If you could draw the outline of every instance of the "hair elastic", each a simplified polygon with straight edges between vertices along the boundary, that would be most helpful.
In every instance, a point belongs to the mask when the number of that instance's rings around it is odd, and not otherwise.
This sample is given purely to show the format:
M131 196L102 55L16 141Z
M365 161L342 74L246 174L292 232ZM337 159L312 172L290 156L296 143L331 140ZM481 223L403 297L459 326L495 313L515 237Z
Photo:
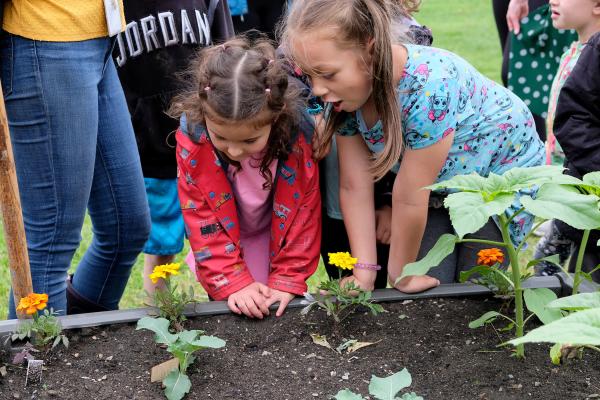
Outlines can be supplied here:
M268 94L272 93L271 92L271 89L269 88L265 88L265 92Z
M205 91L207 92L211 90L210 86L205 86L204 88L204 92Z
M268 64L269 65L270 65L275 61L273 59L269 59Z

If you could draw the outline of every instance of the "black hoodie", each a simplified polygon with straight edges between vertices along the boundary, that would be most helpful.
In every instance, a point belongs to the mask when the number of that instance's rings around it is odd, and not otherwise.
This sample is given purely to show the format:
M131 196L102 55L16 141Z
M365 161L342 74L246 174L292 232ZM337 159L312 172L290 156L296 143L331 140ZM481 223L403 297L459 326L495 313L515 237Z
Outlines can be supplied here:
M165 113L173 96L183 88L175 73L184 70L200 48L213 44L217 44L233 36L233 28L228 6L226 0L125 0L126 31L117 35L117 42L113 54L129 108L140 154L144 177L164 179L176 179L175 141L174 132L178 126L178 121L169 117Z

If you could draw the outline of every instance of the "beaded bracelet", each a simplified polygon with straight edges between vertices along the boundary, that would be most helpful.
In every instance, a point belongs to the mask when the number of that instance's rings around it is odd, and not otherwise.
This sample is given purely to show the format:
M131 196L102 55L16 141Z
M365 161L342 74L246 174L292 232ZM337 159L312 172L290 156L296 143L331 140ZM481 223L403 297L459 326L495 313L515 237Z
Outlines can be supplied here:
M355 263L354 266L357 269L363 269L377 271L381 270L381 266L377 264L365 263Z

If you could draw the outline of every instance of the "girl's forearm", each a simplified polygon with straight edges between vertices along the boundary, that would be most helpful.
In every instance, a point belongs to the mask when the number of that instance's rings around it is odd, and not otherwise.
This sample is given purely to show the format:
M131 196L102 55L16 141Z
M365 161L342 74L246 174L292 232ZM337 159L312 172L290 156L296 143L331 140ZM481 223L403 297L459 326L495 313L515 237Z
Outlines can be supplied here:
M340 190L340 201L344 222L349 240L352 254L361 263L377 264L376 238L375 231L375 215L373 195L372 190L349 190L342 187ZM354 275L361 280L370 282L375 280L376 276L376 271L366 270L354 270Z
M428 209L428 205L410 205L399 202L393 202L392 211L391 244L388 265L388 274L392 283L400 276L405 265L416 260L421 244L427 221Z

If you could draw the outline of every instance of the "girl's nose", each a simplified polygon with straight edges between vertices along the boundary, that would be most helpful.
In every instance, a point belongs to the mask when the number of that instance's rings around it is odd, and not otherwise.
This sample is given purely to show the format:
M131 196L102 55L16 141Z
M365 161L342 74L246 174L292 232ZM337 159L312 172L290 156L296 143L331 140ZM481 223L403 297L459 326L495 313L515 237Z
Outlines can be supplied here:
M240 156L243 152L243 150L239 147L231 146L229 147L228 148L228 152L231 156L236 157Z
M328 93L328 91L324 85L323 86L319 79L313 79L312 82L312 94L318 97L322 97Z

